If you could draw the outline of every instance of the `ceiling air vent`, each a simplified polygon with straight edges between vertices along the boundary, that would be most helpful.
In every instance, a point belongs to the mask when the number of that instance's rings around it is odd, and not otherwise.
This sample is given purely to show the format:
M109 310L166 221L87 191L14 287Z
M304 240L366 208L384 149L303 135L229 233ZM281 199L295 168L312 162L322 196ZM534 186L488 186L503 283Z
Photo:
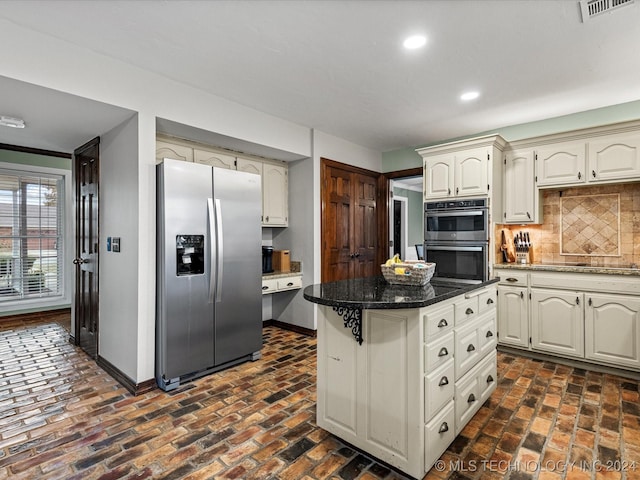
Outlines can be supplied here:
M580 0L579 4L581 9L583 23L590 19L603 13L610 12L620 7L633 4L635 0Z

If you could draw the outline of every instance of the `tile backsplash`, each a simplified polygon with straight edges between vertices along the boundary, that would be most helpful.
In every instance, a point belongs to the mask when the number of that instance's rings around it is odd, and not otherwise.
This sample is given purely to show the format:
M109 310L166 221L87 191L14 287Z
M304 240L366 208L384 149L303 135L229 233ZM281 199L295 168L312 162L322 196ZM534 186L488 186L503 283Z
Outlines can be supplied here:
M496 262L502 261L502 255L500 251L501 232L504 231L508 242L512 242L513 235L521 231L529 233L533 247L531 254L531 263L582 263L592 266L626 267L632 264L640 264L640 183L572 187L543 190L541 196L543 219L542 225L509 225L497 224L495 234Z

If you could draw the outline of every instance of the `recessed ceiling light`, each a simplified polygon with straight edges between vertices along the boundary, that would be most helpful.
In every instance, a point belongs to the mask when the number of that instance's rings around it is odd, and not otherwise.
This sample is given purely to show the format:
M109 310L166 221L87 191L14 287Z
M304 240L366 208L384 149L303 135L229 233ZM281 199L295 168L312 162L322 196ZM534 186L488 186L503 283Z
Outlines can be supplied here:
M0 118L0 126L3 126L15 128L25 128L25 124L24 120L12 117L1 115Z
M464 101L468 101L473 100L479 97L479 92L475 91L464 92L460 97L460 99Z
M407 49L417 49L425 45L427 40L425 36L419 35L416 35L406 38L402 45Z

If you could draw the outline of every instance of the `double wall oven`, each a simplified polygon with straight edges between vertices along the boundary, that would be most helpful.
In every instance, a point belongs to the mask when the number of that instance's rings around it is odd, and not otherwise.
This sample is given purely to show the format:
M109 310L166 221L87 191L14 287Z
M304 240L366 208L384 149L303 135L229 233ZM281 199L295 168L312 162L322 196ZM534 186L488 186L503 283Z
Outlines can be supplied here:
M434 276L442 280L453 280L474 283L478 283L488 279L489 239L489 218L487 198L433 202L424 203L424 215L425 261L436 263L436 270Z

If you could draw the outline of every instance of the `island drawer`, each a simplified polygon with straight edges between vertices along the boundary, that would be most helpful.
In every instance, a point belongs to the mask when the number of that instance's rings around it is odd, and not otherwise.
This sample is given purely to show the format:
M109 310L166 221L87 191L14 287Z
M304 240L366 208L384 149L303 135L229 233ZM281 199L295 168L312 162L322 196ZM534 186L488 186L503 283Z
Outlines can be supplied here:
M455 373L453 359L449 361L436 370L426 376L424 386L425 390L424 394L425 402L425 419L429 419L436 413L449 401L453 399L455 388Z
M445 335L433 337L435 339L424 345L425 350L424 354L425 362L425 373L428 374L435 369L449 360L453 359L454 347L454 333L451 331Z
M497 342L495 311L486 314L460 327L456 327L455 334L455 353L454 355L456 379L459 379L483 358L490 350L494 349Z
M483 359L471 370L455 384L455 404L456 426L456 434L457 436L460 432L496 388L497 382L497 376L496 361L497 355L494 350Z
M431 469L433 465L445 451L455 438L455 410L454 403L452 400L443 408L441 412L425 425L425 466L424 470L427 471Z
M455 303L455 322L456 326L468 321L476 317L479 312L479 299L477 295L475 295L468 298L461 299Z
M298 276L294 276L290 277L282 278L277 279L278 287L279 290L296 289L301 288L302 284L302 277Z
M478 307L479 314L482 314L488 311L497 307L497 287L491 286L481 291L478 297L479 304Z
M426 307L421 310L424 326L424 341L427 342L429 338L435 335L444 333L452 330L454 325L454 305L450 303L440 307Z

